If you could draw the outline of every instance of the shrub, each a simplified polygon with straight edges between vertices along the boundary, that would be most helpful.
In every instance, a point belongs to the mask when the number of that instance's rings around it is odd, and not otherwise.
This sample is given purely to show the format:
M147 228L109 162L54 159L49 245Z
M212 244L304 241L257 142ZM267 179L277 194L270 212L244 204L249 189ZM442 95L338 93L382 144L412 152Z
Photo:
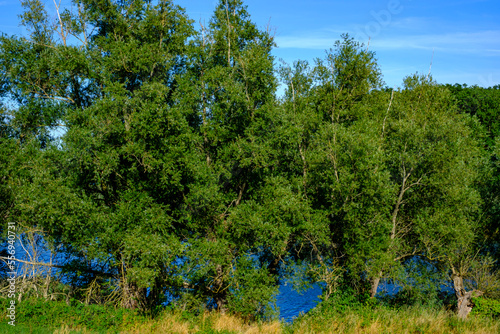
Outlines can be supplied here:
M474 303L474 307L471 313L473 315L480 316L484 316L498 318L500 317L500 301L498 300L479 297L471 299Z

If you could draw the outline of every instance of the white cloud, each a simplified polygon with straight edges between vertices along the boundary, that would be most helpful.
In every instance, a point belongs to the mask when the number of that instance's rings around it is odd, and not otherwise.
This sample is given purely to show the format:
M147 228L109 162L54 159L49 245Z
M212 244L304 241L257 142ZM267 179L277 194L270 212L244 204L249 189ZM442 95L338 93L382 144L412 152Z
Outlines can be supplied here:
M432 18L416 17L407 17L399 19L393 20L392 20L390 24L390 28L393 29L416 30L419 30L427 28L432 23L434 23Z
M446 52L457 53L472 53L497 54L500 47L500 31L481 31L483 32L463 33L433 34L406 36L401 36L388 38L374 39L372 43L374 49L406 49L408 48L430 50L434 49Z
M326 49L330 47L335 42L335 38L320 37L306 36L285 36L281 37L276 37L276 42L279 48L287 48L310 49Z
M402 35L391 37L380 37L371 39L370 43L371 49L391 49L395 50L402 49L407 49L436 50L453 53L482 53L485 55L498 55L500 52L500 30L485 31L468 33L461 32L457 33L437 34ZM276 37L276 41L279 48L314 49L326 49L330 48L338 37L336 36L325 36L325 32L323 31L317 33L306 35Z

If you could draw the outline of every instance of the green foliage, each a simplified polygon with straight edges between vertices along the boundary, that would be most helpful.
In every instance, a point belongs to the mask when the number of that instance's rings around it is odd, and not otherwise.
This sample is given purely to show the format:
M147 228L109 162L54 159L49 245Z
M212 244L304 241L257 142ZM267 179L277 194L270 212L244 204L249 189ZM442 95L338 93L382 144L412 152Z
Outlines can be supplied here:
M190 142L189 131L179 110L171 108L178 75L184 71L187 42L193 31L182 10L169 2L161 2L154 6L145 1L134 1L131 6L109 2L100 6L92 1L83 1L78 11L66 17L70 25L60 23L61 35L43 43L34 37L30 43L14 38L2 37L2 66L8 77L8 91L21 105L14 114L13 125L20 129L19 136L22 142L29 135L37 137L48 148L31 159L38 168L32 169L30 179L23 183L17 220L39 225L46 233L49 240L66 248L83 266L86 273L127 277L119 284L123 297L122 302L132 307L154 305L160 301L171 281L165 273L174 270L172 263L183 249L175 235L172 220L176 217L184 181L190 176L185 163L191 160L183 148ZM63 146L49 145L38 129L49 129L55 122L63 123L67 130L62 139ZM48 27L42 16L43 8L29 4L23 20L27 25ZM93 262L107 262L108 269L100 273L88 267ZM79 47L66 45L67 35L79 38ZM95 26L95 30L81 30L78 23ZM38 200L35 205L28 205L35 195ZM151 292L146 296L147 286Z
M347 34L343 34L341 40L335 42L335 48L328 51L324 60L317 58L314 70L316 79L319 84L317 87L317 98L315 102L318 108L323 112L325 117L331 118L332 122L340 122L344 120L351 120L356 116L353 107L364 99L367 94L373 90L378 89L383 85L380 70L377 63L374 52L370 51Z
M460 112L475 116L479 119L481 123L486 129L489 138L486 141L487 145L491 147L496 137L500 136L500 124L499 120L500 100L500 86L496 86L485 88L474 86L470 86L457 84L453 85L446 85L456 100Z
M498 182L497 90L437 85L431 78L415 74L404 79L401 90L381 90L383 82L375 54L345 34L313 67L303 60L277 70L286 87L282 99L275 98L277 81L271 52L275 42L268 32L257 28L241 0L218 0L210 23L196 33L184 10L170 1L77 0L71 8L57 8L57 20L53 23L41 1L25 1L21 22L30 31L27 37L0 36L0 97L13 103L2 107L0 119L0 223L15 221L24 229L37 230L52 250L64 251L71 260L63 262L63 272L77 289L75 297L99 303L112 300L126 308L142 308L156 314L167 292L176 298L176 306L200 313L209 305L252 319L270 318L275 294L286 265L303 268L297 286L320 282L324 289L324 308L344 312L348 306L363 309L375 306L374 296L381 278L399 280L404 290L395 297L398 303L437 305L437 288L448 273L461 279L482 269L468 261L485 248L495 256L498 240ZM422 261L417 265L407 260L416 256Z
M16 158L17 153L15 140L10 136L11 128L5 110L0 107L0 141L1 139L0 146L0 233L3 235L4 228L8 222L10 214L14 201L15 195L14 197L15 191L13 185L13 177L16 166L17 159Z
M276 309L275 300L274 298L279 289L275 286L275 279L269 274L267 270L257 267L250 257L241 257L238 261L233 279L236 281L234 289L228 297L229 309L232 312L251 319L269 319L276 315L273 310Z
M435 308L442 307L446 300L448 293L442 291L442 287L446 284L446 275L433 264L418 258L409 258L404 264L397 273L393 273L393 280L388 282L396 285L400 288L398 292L394 294L389 294L385 293L380 296L380 300L384 303L397 307L401 305L416 306L421 306Z
M85 305L79 302L74 301L69 305L62 301L44 301L40 299L28 299L16 304L16 324L35 324L42 329L58 329L64 324L74 328L86 328L93 331L111 333L117 333L122 329L145 320L142 316L138 315L135 311L98 305ZM9 303L9 299L1 299L2 305L2 309L6 309L6 305Z
M406 78L403 89L391 92L373 91L380 83L378 70L373 56L347 37L338 43L336 52L327 54L328 67L320 60L312 71L305 62L296 62L293 68L284 66L279 70L288 87L282 106L285 114L289 115L281 134L282 141L288 140L286 158L299 184L303 184L304 194L309 200L312 209L329 219L328 225L319 225L320 229L309 240L317 256L318 265L323 265L323 258L343 258L341 265L346 268L353 284L362 294L367 282L377 282L382 275L388 275L400 266L400 261L418 253L432 258L437 256L445 263L444 254L462 254L458 250L473 248L476 218L479 212L480 197L475 187L482 158L478 143L472 135L466 119L456 114L453 100L449 92L426 77L416 75ZM364 71L349 82L332 84L341 73L337 66L351 62ZM340 95L348 88L353 90L342 105L337 105ZM295 152L295 161L291 159L290 151Z
M35 334L53 334L55 330L43 327L36 324L16 324L15 327L10 325L3 321L0 325L0 332L6 333L19 334L28 334L26 333ZM83 333L80 331L73 331L70 333L78 334Z
M364 295L360 295L353 289L349 287L345 287L340 289L329 298L328 300L321 303L319 308L316 312L339 313L343 313L354 310L360 310L366 306L371 304L369 296Z
M471 315L483 317L491 317L496 318L500 317L500 301L496 299L491 299L480 297L471 299L474 305L473 311L472 309Z
M184 270L190 274L185 278L195 287L202 301L213 300L219 309L229 309L247 316L252 308L255 316L262 314L275 289L276 279L266 277L268 263L256 263L252 270L245 262L248 255L258 253L272 261L285 251L277 248L275 241L279 244L286 242L287 234L275 215L266 213L263 203L270 199L268 180L270 176L266 166L269 153L266 141L271 135L267 128L273 108L275 81L273 74L273 59L270 53L273 42L270 36L255 26L241 1L219 1L209 25L193 43L191 66L181 80L179 100L181 108L189 111L191 127L196 145L197 160L194 166L193 182L187 186L183 204L184 214L189 220L186 232L188 247ZM267 228L275 230L276 239L263 238ZM249 288L248 293L242 289L240 285ZM255 226L255 220L264 223Z
M482 221L484 225L482 232L483 235L481 241L482 247L499 259L498 248L500 235L497 222L500 216L500 184L498 164L498 154L495 154L496 143L500 134L499 109L500 111L500 86L495 86L486 88L456 84L452 85L447 84L446 87L452 94L456 101L457 106L460 112L469 115L479 123L476 131L485 148L487 161L483 165L482 177L480 189L483 200L482 207L483 212Z

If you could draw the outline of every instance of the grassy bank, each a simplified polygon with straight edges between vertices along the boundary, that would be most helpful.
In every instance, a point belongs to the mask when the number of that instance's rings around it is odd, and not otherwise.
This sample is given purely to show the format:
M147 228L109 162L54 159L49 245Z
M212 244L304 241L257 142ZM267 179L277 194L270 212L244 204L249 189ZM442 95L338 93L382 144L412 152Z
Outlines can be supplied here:
M471 315L467 321L460 321L453 312L443 309L416 307L394 308L380 305L341 309L321 306L305 315L300 316L291 324L285 324L278 321L260 322L248 322L234 315L222 315L215 312L208 312L196 315L185 312L167 310L152 319L132 311L103 306L75 304L69 306L63 302L45 302L38 299L19 303L16 309L16 327L9 326L5 320L0 323L0 333L152 333L177 333L181 334L194 333L202 334L257 333L281 333L285 334L302 333L500 333L500 322L495 317ZM5 307L6 303L2 299L2 319L6 319Z
M134 311L99 305L86 305L76 302L70 305L60 301L44 301L40 299L26 300L16 305L16 327L11 327L6 320L7 299L0 299L1 314L0 333L34 333L38 334L53 333L145 333L177 333L181 334L188 333L211 334L219 333L223 334L234 333L282 333L282 325L279 321L263 322L248 322L236 316L230 315L224 315L214 312L207 312L196 315L188 312L166 310L153 318L138 313Z
M297 319L283 332L288 333L410 333L440 333L444 334L453 333L500 333L500 322L491 317L481 317L472 315L465 321L459 320L455 314L449 310L418 307L412 307L397 309L380 306L376 307L352 310L344 312L324 312L314 310L308 314Z

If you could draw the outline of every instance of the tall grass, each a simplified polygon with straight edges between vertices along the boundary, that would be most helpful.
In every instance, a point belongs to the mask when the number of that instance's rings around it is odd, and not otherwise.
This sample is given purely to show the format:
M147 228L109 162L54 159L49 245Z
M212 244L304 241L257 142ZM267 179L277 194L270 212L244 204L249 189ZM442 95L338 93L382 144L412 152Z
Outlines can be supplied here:
M203 333L209 334L216 333L224 333L267 334L275 334L282 333L282 324L278 321L265 322L259 323L257 322L249 323L234 315L222 314L214 312L207 312L199 316L187 317L181 313L166 313L154 320L142 324L127 332L133 334L138 333L174 333L178 334Z
M363 308L349 309L343 312L312 312L295 320L293 324L286 328L284 333L299 333L303 334L316 333L402 333L433 333L437 334L460 333L473 333L478 334L485 333L500 333L500 322L492 318L478 317L472 316L465 321L459 320L453 312L445 309L436 309L416 306L397 309L384 306L377 306L373 308L367 307Z
M90 306L74 305L69 306L62 302L45 302L41 300L33 300L20 303L17 309L17 327L12 329L4 319L0 324L0 333L55 333L59 334L80 333L129 333L208 334L228 334L235 333L256 334L260 333L268 334L365 333L478 333L500 333L500 322L497 318L471 315L466 321L459 320L453 312L445 309L418 306L397 308L381 305L356 305L352 307L338 307L330 305L321 305L307 314L299 317L291 324L285 324L276 320L265 322L249 322L235 315L207 312L196 315L191 313L172 310L166 310L154 318L149 318L127 310L95 305ZM0 298L0 316L5 319L5 308Z
M6 312L8 299L0 299L0 333L55 333L59 334L78 333L86 334L91 333L150 333L185 334L189 333L210 334L218 333L222 334L237 333L256 334L260 333L267 334L282 333L282 325L279 321L261 322L249 322L237 316L212 312L206 312L196 315L191 313L172 310L166 310L153 319L133 311L101 305L84 305L80 303L67 304L61 301L46 301L39 299L25 300L17 304L16 311L16 328L7 324Z

